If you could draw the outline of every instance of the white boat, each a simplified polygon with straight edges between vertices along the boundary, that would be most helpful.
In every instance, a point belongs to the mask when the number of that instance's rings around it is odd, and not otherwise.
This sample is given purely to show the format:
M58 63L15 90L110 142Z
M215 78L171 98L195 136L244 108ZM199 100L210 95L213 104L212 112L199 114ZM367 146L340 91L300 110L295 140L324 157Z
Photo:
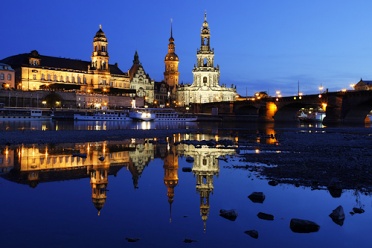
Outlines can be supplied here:
M153 108L149 110L153 113L155 113L155 117L154 121L174 122L193 122L197 121L197 117L193 115L189 114L184 114L176 112L174 109L170 108Z
M33 120L31 121L38 120L51 120L53 116L53 112L49 110L36 109L32 108L0 108L0 120L23 120L21 121L28 120Z
M307 114L302 111L301 110L301 114L298 117L299 121L304 122L322 122L325 116L325 113L323 112L316 112L310 113L312 112L307 113Z
M129 115L132 119L145 121L166 122L193 122L197 121L197 117L189 114L182 114L175 111L174 109L170 108L133 108L129 114Z
M155 113L152 113L149 108L132 108L129 112L129 117L134 120L141 121L151 121L155 119Z
M94 112L90 112L78 113L74 114L74 120L81 121L127 121L132 119L129 117L127 112L121 111L96 111Z

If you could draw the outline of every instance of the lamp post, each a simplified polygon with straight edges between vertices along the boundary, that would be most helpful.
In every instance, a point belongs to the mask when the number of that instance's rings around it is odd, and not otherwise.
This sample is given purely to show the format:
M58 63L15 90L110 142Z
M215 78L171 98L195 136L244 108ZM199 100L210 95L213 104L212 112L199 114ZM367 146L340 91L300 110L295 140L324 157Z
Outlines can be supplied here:
M276 92L276 101L279 101L280 96L281 98L281 93L278 89Z
M321 84L319 87L319 98L323 97L322 96L323 91L323 87Z

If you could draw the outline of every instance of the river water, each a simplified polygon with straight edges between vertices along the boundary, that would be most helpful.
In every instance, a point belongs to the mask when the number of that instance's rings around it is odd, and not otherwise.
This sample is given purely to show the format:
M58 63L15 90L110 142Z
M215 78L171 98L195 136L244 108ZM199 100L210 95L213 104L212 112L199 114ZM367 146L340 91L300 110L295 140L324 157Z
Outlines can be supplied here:
M174 135L166 138L127 139L120 141L106 141L71 144L34 144L11 147L1 147L0 164L0 192L2 196L0 216L0 247L238 247L371 247L372 199L370 194L353 189L343 190L341 195L335 197L325 188L314 189L306 186L286 184L270 185L269 180L260 175L260 168L269 165L256 163L255 171L239 169L247 164L241 157L244 152L266 152L247 148L242 152L241 142L265 142L269 145L278 146L277 152L281 152L277 142L270 138L278 133L278 125L200 123L156 126L152 123L51 122L19 123L2 123L1 132L8 130L54 130L77 129L102 130L128 128L135 130L155 128L189 128L202 127L203 132ZM321 227L317 232L299 233L291 230L290 223L292 218L306 219L317 223ZM328 215L338 206L343 206L346 219L341 223L334 222ZM235 221L220 217L220 210L235 210L238 215ZM264 192L265 198L262 203L253 202L247 197L253 192ZM261 140L244 140L248 133L260 133ZM260 211L274 216L273 220L260 219L257 215ZM248 229L257 231L259 238L254 238L245 233ZM365 210L362 214L352 214L353 208ZM298 123L285 128L299 128Z

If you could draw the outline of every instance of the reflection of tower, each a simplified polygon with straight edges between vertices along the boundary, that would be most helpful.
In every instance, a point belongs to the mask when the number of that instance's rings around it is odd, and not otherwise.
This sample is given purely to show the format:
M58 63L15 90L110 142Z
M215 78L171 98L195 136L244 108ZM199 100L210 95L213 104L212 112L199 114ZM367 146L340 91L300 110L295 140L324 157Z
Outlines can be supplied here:
M100 211L105 203L106 199L106 190L108 182L108 177L109 163L105 163L101 165L94 165L92 169L90 171L90 176L91 180L90 181L92 189L92 200L94 205L98 211L98 215L100 215Z
M213 194L213 176L218 175L219 171L218 161L217 161L215 156L211 156L207 151L206 153L196 153L194 159L193 172L196 176L197 180L196 185L196 189L200 196L200 214L201 214L204 226L204 231L206 231L206 223L208 216L210 208L209 197L211 192Z
M174 197L174 189L178 184L178 155L176 151L176 147L172 144L168 151L168 153L164 159L164 183L167 187L167 191L168 201L170 205L170 212L173 201ZM171 222L171 218L170 216L170 220Z
M138 188L138 182L140 177L142 173L145 168L154 157L154 146L146 141L144 144L136 144L132 147L136 149L134 149L129 152L129 164L128 169L132 175L133 184L135 188Z

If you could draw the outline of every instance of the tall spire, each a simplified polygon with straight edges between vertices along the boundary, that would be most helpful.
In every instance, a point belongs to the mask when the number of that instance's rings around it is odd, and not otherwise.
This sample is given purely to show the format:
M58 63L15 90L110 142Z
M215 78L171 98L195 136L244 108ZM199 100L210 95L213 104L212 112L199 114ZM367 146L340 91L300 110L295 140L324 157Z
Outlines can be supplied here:
M171 17L171 33L170 31L171 35L170 37L173 38L172 25L172 23L173 21Z

